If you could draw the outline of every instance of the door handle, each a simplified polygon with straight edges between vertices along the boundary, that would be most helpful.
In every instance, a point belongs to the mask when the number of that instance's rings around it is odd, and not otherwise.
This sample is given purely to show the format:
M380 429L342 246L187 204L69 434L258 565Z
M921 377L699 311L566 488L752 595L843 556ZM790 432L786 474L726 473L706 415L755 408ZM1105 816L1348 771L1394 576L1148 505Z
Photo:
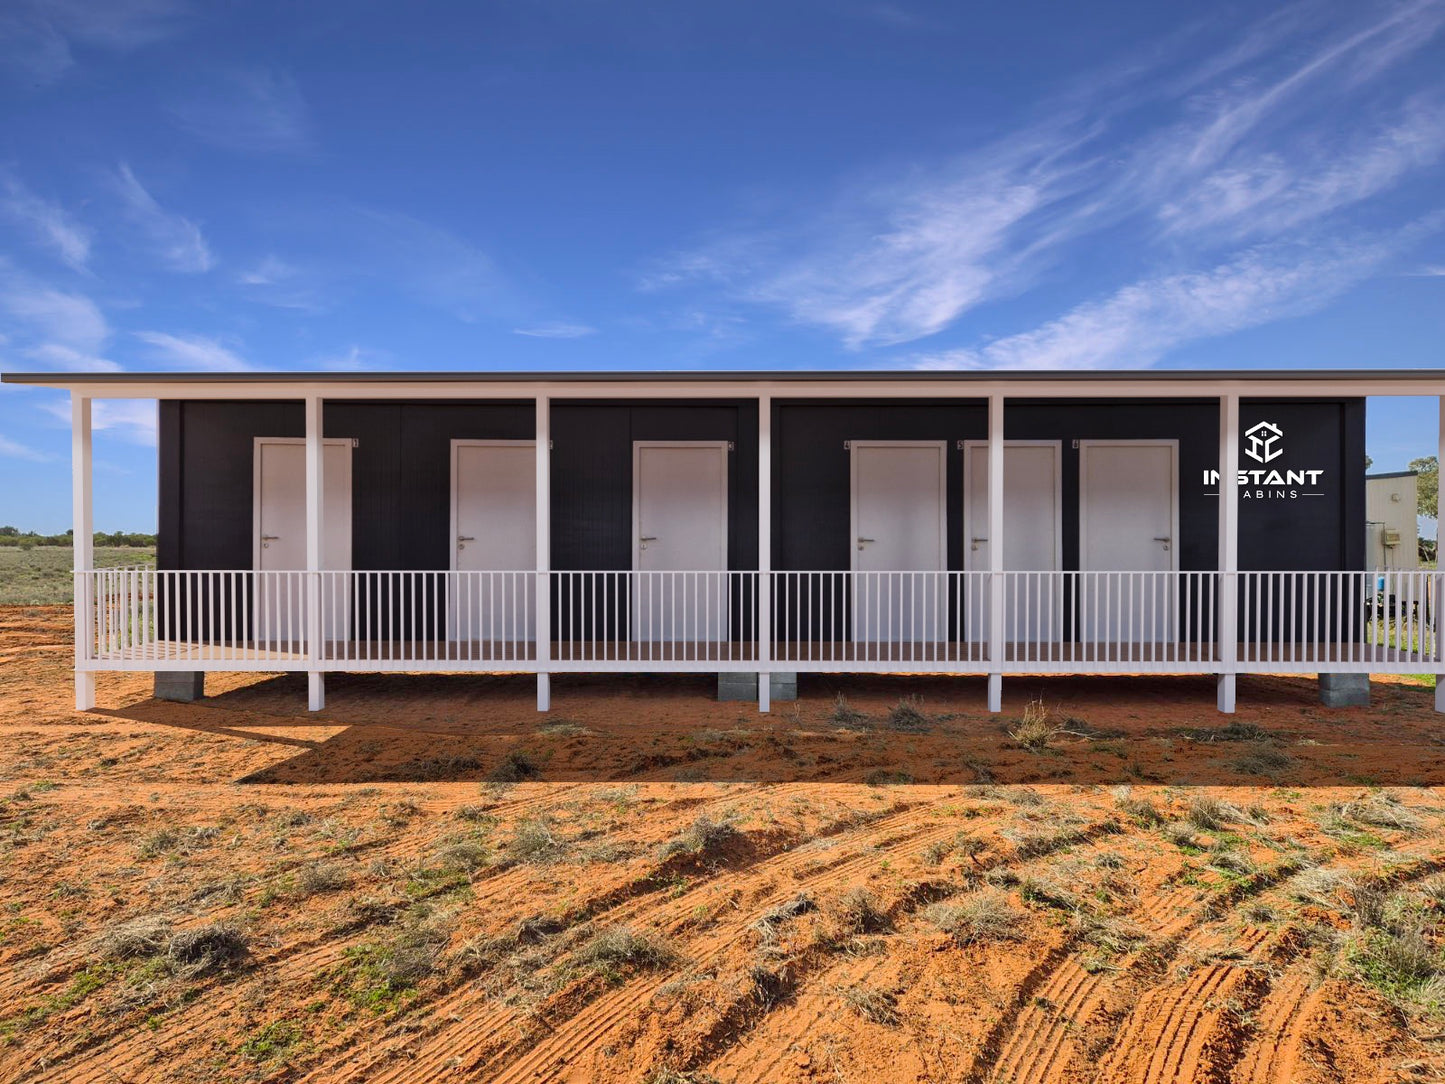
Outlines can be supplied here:
M267 542L275 540L279 540L280 536L264 534L260 537L263 542Z
M657 536L643 536L639 538L639 548L643 550L647 549L647 543L658 540Z
M1172 541L1172 537L1159 537L1155 536L1154 541L1161 543L1166 551L1169 549Z
M873 543L877 540L876 539L859 536L857 540L857 547L859 551L863 550L866 544Z
M979 545L988 541L987 537L973 537L971 540L971 548L976 551Z
M475 540L474 536L457 535L457 540L459 543L473 541Z

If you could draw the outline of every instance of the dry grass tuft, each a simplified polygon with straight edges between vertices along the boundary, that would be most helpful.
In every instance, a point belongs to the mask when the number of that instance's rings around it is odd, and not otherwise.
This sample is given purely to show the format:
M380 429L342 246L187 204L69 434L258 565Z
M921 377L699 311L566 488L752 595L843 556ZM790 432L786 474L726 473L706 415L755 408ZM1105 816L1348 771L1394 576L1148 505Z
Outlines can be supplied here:
M351 875L341 866L334 863L316 863L302 867L296 873L296 895L301 898L337 891L346 887L351 883Z
M801 892L792 899L768 909L756 920L751 924L751 928L763 943L771 943L777 939L779 927L795 918L818 909L812 898L805 892Z
M795 979L786 962L779 961L753 963L748 969L746 977L749 999L762 1009L767 1010L785 1001L794 991Z
M1280 775L1293 765L1293 759L1288 754L1266 743L1258 742L1250 749L1228 763L1229 767L1241 774L1252 776L1272 777Z
M1258 866L1246 852L1234 850L1214 852L1210 857L1208 863L1213 868L1236 876L1245 877L1251 876L1258 871Z
M1338 819L1366 827L1391 829L1410 832L1417 831L1424 825L1421 818L1408 807L1392 796L1377 794L1361 800L1331 805L1331 810Z
M436 857L439 864L443 869L472 873L488 864L492 855L489 848L479 840L465 838L448 841L439 846L436 852Z
M1039 698L1028 702L1022 715L1008 731L1008 736L1022 747L1033 752L1039 752L1047 748L1052 741L1065 731L1065 726L1056 720L1053 711Z
M888 724L892 729L907 732L924 732L930 728L930 719L922 710L920 698L914 697L907 697L899 700L889 711Z
M897 1026L901 1019L897 1006L897 998L893 992L862 985L857 985L843 988L841 994L845 1004L855 1013L862 1018L887 1027Z
M541 770L524 751L512 750L486 776L487 781L493 783L516 783L541 779Z
M661 857L665 859L678 854L685 854L700 857L717 857L731 843L740 838L741 834L728 820L716 821L704 815L698 817L683 834L661 845Z
M113 960L122 960L153 957L163 952L169 944L172 930L169 922L158 916L143 916L117 925L100 936L97 947L99 956Z
M619 925L600 932L578 951L575 957L577 963L614 977L626 971L645 970L657 970L675 963L678 958L677 952L660 937L652 932Z
M1340 870L1324 868L1314 868L1302 871L1290 878L1286 888L1287 894L1298 902L1331 910L1342 910L1341 893L1354 887L1350 874Z
M982 890L968 895L958 902L933 904L924 911L925 919L963 945L1016 940L1020 937L1021 916L1012 904L1007 894L998 890Z
M864 777L863 782L870 786L909 785L915 781L911 773L903 769L890 769L878 768L867 773Z
M250 938L241 928L231 923L218 922L197 929L184 931L174 934L169 941L167 952L173 967L179 973L194 978L237 967L250 955Z
M1166 819L1151 799L1144 797L1134 797L1131 788L1124 786L1115 789L1115 806L1136 824L1145 828L1156 827L1164 823Z
M1195 829L1189 822L1169 822L1163 827L1162 834L1167 841L1178 847L1186 849L1202 849L1203 842L1195 833Z
M1197 796L1190 801L1185 818L1198 829L1208 832L1217 832L1244 819L1242 812L1229 803L1211 796Z
M888 928L889 922L887 915L878 905L874 896L866 888L858 887L846 891L826 908L828 915L836 924L841 933L854 936L880 932Z
M1031 875L1023 878L1020 886L1021 894L1026 901L1043 905L1055 909L1070 912L1078 912L1082 906L1078 896L1056 880L1044 876Z
M507 860L515 864L544 865L560 860L565 855L568 848L566 843L555 835L549 818L542 816L521 821L504 848Z
M838 693L833 707L828 717L833 724L840 727L851 729L859 729L866 725L867 719L866 714L853 708L844 694Z

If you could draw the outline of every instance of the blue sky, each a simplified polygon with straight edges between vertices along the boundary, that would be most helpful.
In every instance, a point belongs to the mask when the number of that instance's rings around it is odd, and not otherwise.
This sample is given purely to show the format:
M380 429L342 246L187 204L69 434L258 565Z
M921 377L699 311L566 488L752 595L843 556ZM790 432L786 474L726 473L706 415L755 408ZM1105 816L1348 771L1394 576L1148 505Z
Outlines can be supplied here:
M548 0L513 5L347 2L205 4L166 0L9 0L0 11L0 367L9 370L1147 367L1441 366L1445 327L1445 1L1266 4L601 3ZM52 530L70 524L64 397L37 390L0 389L0 521ZM155 526L154 406L102 403L98 420L96 525L109 529ZM1434 449L1436 403L1373 401L1369 447L1380 469Z

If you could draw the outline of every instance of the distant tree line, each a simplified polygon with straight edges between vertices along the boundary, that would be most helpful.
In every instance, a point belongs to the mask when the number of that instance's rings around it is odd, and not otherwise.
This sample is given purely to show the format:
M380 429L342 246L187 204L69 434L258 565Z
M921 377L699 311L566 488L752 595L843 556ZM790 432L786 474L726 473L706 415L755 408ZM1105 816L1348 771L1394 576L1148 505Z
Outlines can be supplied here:
M23 531L13 526L0 526L0 547L12 547L29 548L39 546L51 546L68 547L73 544L73 530L68 530L61 534L46 535L33 532ZM141 533L116 531L112 532L94 532L93 544L97 546L120 547L155 547L157 535Z

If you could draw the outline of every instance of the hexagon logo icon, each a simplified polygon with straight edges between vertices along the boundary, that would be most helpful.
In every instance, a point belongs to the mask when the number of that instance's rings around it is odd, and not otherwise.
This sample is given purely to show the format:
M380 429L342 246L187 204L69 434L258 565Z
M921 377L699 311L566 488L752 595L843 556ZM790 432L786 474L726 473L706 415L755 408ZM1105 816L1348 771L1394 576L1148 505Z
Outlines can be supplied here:
M1282 429L1272 422L1262 421L1246 431L1245 436L1248 443L1244 453L1261 464L1267 464L1284 453L1280 446L1283 434Z

